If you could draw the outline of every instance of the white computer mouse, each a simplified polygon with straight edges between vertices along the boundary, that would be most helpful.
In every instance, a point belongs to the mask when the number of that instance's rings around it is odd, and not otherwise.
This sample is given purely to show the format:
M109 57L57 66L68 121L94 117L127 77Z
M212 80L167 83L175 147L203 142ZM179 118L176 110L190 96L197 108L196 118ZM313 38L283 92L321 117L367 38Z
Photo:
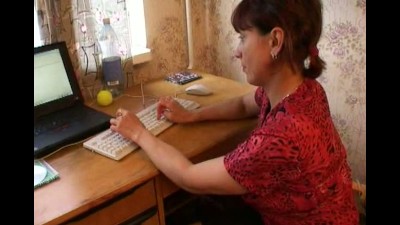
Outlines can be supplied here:
M205 96L203 95L208 95L212 94L212 92L209 88L202 84L193 84L185 89L185 93L187 94L194 95L200 95Z

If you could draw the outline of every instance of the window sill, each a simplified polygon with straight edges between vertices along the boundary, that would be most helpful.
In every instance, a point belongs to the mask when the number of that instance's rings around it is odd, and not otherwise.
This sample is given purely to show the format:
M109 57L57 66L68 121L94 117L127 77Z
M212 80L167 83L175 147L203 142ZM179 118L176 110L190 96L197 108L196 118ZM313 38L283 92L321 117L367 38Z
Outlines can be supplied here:
M152 49L146 48L133 48L132 51L132 62L135 66L135 64L139 64L150 61L152 59L151 50Z

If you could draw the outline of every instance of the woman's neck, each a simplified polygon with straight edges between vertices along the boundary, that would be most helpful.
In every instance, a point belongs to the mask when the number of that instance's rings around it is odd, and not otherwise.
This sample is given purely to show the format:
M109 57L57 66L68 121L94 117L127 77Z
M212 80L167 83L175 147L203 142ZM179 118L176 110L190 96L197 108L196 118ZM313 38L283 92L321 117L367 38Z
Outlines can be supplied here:
M288 69L287 70L287 71L282 70L279 74L275 74L269 82L264 87L270 101L271 107L272 108L273 108L279 103L296 91L299 86L303 83L304 79L303 75L300 73L294 73Z

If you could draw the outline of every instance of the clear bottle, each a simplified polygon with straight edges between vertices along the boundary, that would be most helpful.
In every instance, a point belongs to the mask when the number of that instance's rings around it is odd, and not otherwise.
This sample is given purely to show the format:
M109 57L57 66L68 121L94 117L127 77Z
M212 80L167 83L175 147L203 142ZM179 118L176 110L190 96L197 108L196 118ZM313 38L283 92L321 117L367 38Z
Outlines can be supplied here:
M114 30L110 24L110 18L103 18L103 27L100 33L98 40L100 46L102 63L102 69L103 77L106 88L110 90L113 96L116 97L123 93L125 83L122 69L120 51L119 52L120 46L117 35Z

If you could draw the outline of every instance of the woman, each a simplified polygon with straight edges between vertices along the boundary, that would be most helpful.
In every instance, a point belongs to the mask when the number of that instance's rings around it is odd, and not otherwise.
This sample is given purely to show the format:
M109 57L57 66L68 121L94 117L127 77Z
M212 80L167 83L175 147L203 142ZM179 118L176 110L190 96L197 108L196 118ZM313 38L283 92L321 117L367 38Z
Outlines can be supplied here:
M140 145L157 167L178 186L192 193L227 195L240 195L246 203L255 209L261 216L264 224L284 225L295 224L358 224L358 216L353 197L351 185L351 173L346 160L346 152L332 121L325 92L316 79L322 73L326 63L319 57L317 46L322 30L322 6L320 0L242 0L232 14L232 25L241 37L235 55L240 61L249 83L258 87L253 92L241 97L229 100L221 104L209 106L188 112L170 97L160 99L158 107L158 116L162 115L177 123L184 123L208 120L237 119L258 115L259 119L258 125L247 139L231 152L223 156L196 164L192 163L173 147L151 135L142 125L134 113L121 109L117 113L121 115L111 121L111 128Z

